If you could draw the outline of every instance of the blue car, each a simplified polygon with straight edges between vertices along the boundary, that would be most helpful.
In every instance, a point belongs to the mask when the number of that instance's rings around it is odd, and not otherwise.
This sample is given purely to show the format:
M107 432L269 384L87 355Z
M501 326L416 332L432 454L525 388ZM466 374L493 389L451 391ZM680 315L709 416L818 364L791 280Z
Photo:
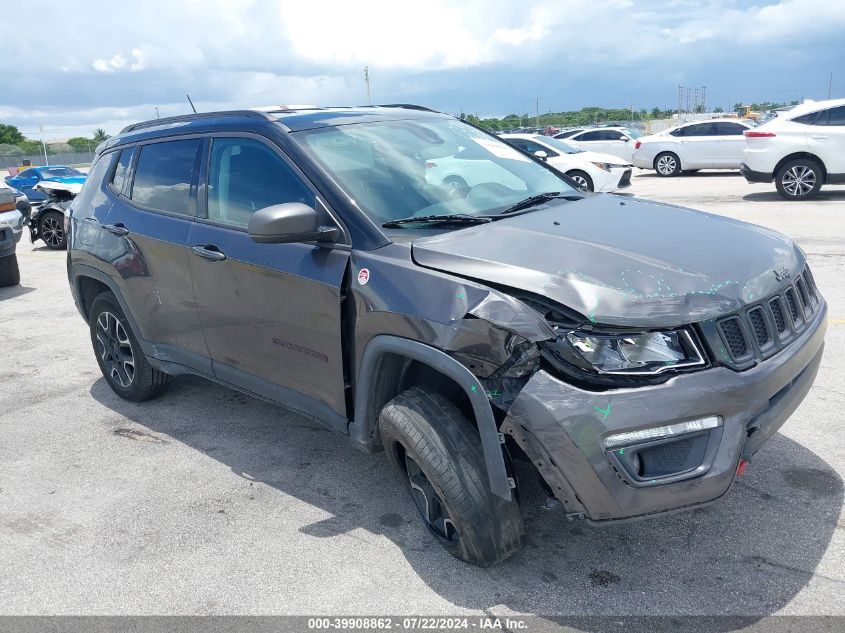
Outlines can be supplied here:
M6 177L5 182L11 187L22 191L31 202L39 202L47 199L47 193L35 188L39 182L46 181L60 182L67 184L83 184L87 175L71 167L63 166L47 166L45 167L32 167L22 171L14 177Z

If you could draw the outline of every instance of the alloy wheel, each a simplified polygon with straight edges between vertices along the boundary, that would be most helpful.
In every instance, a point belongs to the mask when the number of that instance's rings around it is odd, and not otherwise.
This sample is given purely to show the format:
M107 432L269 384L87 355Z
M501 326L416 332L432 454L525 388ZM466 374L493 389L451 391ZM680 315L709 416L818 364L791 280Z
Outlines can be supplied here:
M569 177L577 184L579 189L585 191L589 191L589 184L586 179L582 176L578 175L573 175Z
M657 162L657 169L661 174L666 175L672 174L676 170L677 164L675 159L672 156L666 155L660 157Z
M405 464L413 499L424 520L432 531L438 536L448 542L453 543L459 541L459 534L445 506L432 485L415 460L406 453L405 458Z
M41 238L48 246L57 247L64 241L64 230L60 223L53 216L48 216L41 221Z
M135 362L133 350L126 329L120 319L112 313L107 311L100 313L97 322L96 336L99 346L98 352L103 363L107 374L123 388L127 388L132 384L135 374Z
M785 171L781 178L781 182L785 191L790 195L796 197L800 197L806 195L813 190L816 184L816 175L814 171L805 165L796 165Z

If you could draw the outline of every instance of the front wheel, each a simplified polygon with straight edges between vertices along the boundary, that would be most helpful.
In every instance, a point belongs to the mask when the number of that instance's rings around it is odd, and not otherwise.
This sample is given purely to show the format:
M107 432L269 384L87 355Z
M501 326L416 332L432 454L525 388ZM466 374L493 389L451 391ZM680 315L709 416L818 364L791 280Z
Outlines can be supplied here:
M480 566L491 566L508 558L522 547L524 540L524 528L519 506L515 498L508 502L491 493L479 437L475 428L452 402L435 392L419 387L412 387L397 396L382 409L379 420L379 427L388 460L405 484L425 525L450 554L461 560Z
M671 152L665 152L660 154L655 158L654 167L658 175L665 177L670 177L679 175L682 171L680 161L677 155Z
M566 173L577 185L580 190L591 192L595 189L591 178L587 173L580 170L573 170Z
M109 292L103 292L93 300L89 315L90 334L97 361L104 377L114 392L121 397L132 402L140 402L160 395L166 387L168 376L150 365L141 349L137 338L115 297Z
M792 201L809 199L817 195L822 185L823 173L819 164L812 160L801 158L789 162L782 166L776 177L776 188L782 198Z
M64 230L64 216L60 213L56 211L49 211L42 215L39 222L39 236L50 250L62 250L66 249L66 238Z

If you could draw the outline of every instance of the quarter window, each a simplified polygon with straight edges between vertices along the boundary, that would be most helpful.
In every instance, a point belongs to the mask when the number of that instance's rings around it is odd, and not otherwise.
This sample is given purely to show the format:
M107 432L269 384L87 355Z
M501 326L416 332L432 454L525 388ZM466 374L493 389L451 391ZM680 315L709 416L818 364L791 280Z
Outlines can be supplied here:
M141 205L160 211L185 215L192 214L191 187L200 142L199 138L155 143L142 146L138 160L131 193L131 199Z
M239 228L246 228L253 213L268 206L292 202L301 202L310 206L315 206L315 197L294 172L279 155L264 143L253 139L235 138L217 138L213 140L208 181L208 219Z

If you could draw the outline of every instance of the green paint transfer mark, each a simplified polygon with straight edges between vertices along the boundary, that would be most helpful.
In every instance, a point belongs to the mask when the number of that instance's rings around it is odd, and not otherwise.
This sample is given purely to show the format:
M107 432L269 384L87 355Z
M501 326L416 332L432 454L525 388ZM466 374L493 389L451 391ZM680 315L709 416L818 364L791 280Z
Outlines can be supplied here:
M475 393L477 393L477 387L476 385L472 385L471 387L471 391Z
M618 452L619 455L624 455L624 447L622 450L621 448Z
M608 402L607 409L603 409L597 406L594 406L594 409L603 414L602 422L604 422L608 416L612 413L612 404Z
M498 390L494 390L492 391L487 391L486 393L489 399L490 398L495 398L501 396L501 394Z
M464 299L466 296L464 292L460 292L457 294L457 298L462 299Z

